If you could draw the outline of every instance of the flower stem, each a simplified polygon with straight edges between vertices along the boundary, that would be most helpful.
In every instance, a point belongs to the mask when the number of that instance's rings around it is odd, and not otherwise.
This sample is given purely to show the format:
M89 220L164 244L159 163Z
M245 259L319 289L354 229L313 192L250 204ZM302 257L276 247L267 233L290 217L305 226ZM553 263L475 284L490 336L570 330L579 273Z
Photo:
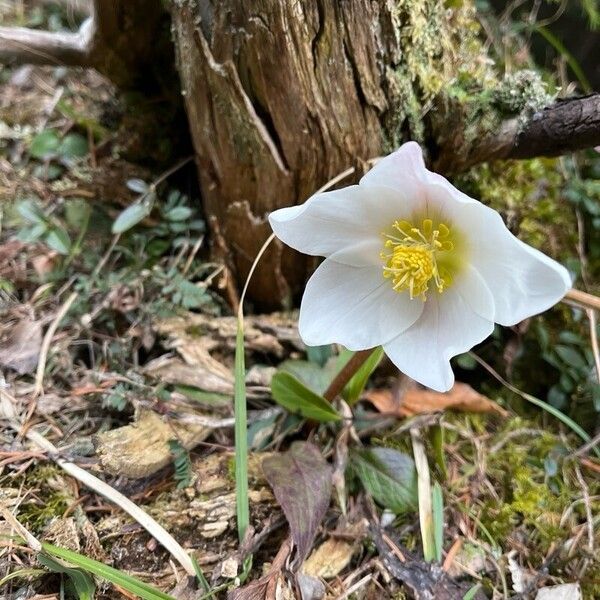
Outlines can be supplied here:
M331 402L341 393L346 385L352 377L376 349L375 347L371 349L357 351L336 376L325 391L323 395L324 398Z

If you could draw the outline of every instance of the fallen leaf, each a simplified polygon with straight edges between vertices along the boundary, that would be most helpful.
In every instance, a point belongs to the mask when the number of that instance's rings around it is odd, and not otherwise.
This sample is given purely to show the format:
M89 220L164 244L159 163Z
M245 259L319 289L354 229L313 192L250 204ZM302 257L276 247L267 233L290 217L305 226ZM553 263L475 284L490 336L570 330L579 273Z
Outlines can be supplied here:
M580 586L578 583L571 583L569 584L565 584L540 588L537 593L535 600L582 600L582 594Z
M332 470L321 454L318 448L307 442L294 442L287 452L273 455L263 460L263 470L266 478L273 489L274 494L288 521L293 542L297 551L293 566L297 570L309 552L318 528L329 505L332 487Z
M300 592L300 596L301 600L321 600L325 594L325 586L321 580L315 577L302 573L298 573L296 576L296 582Z
M364 398L370 402L382 413L405 417L421 414L451 409L469 412L494 412L503 416L508 416L508 412L495 402L475 390L470 386L464 383L456 382L450 391L442 393L427 389L413 387L407 390L400 397L396 397L392 390L372 390L365 393Z
M3 331L0 340L0 365L16 370L20 375L32 372L37 366L40 349L42 342L42 331L41 324L34 319L32 315L24 315L20 319L13 322L9 325L8 330Z

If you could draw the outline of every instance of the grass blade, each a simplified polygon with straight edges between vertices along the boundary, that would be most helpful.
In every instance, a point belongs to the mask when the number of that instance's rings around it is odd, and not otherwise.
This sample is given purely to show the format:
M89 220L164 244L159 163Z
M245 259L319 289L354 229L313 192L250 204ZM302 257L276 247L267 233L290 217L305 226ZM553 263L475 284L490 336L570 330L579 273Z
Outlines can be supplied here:
M470 352L471 356L493 376L501 383L511 391L532 404L541 408L559 420L568 427L582 439L587 443L592 439L587 432L572 419L551 405L527 393L522 391L507 381L502 377L486 362L473 352ZM596 444L593 449L597 457L600 458L600 450Z
M249 525L248 473L247 422L246 392L245 385L244 327L241 309L238 318L236 341L234 373L235 377L234 400L235 428L235 465L237 525L239 541L242 541Z
M435 560L441 564L443 549L444 512L443 499L443 494L442 489L439 483L435 481L432 491L432 505L433 527L434 548Z
M424 559L427 563L433 561L436 557L434 537L432 501L432 494L429 467L422 437L418 429L412 427L410 431L412 442L414 459L417 472L418 502L420 527L421 533Z
M77 553L66 549L60 548L46 542L42 542L43 550L49 555L66 561L86 571L104 579L140 597L144 600L176 600L175 598L119 570Z

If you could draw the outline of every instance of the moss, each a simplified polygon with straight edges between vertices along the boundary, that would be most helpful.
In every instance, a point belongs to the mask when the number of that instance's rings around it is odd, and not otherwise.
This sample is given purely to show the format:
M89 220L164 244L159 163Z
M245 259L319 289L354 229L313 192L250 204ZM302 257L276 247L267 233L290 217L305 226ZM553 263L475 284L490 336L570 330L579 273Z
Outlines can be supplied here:
M570 465L561 463L555 474L548 473L546 466L549 458L556 460L557 440L553 434L543 434L536 436L522 436L507 443L496 453L488 455L486 473L500 498L487 498L483 503L483 508L480 518L481 522L500 546L509 547L512 539L519 539L524 536L537 541L529 545L542 561L553 542L570 537L572 522L560 524L564 511L580 494L570 474ZM516 419L499 436L503 436L511 431L522 427L523 423Z
M20 506L19 517L25 527L35 534L40 533L47 524L54 518L62 516L68 507L72 500L68 492L69 488L64 479L61 469L52 464L40 464L27 473L25 489L34 490Z
M457 122L455 130L463 132L465 142L469 144L486 133L493 133L507 116L518 118L523 123L536 111L549 103L552 98L541 76L534 71L526 69L504 75L484 45L474 3L469 0L442 3L437 0L397 0L392 9L392 19L396 31L399 61L388 72L390 107L385 124L387 135L384 145L387 151L397 147L402 140L409 138L422 143L429 137L437 137L436 130L447 130L449 121Z
M559 159L549 159L539 158L520 161L497 161L493 163L479 165L455 180L456 185L462 190L500 212L510 228L520 239L560 260L564 261L574 257L577 240L577 225L575 212L571 204L563 198L563 191L567 182L559 167Z

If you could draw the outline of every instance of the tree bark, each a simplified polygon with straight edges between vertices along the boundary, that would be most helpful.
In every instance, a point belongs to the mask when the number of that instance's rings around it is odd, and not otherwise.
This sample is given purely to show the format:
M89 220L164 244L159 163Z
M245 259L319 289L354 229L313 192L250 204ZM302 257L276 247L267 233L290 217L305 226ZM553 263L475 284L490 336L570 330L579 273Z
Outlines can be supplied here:
M392 63L396 46L392 16L386 2L318 0L260 0L253 2L226 0L219 2L174 2L172 12L179 69L197 158L205 211L213 218L213 230L227 246L227 260L242 283L258 250L271 231L266 217L272 210L303 201L324 183L344 169L381 154L383 137L381 117L388 107L383 69ZM306 277L306 259L283 249L277 241L255 273L249 294L265 308L289 302Z

